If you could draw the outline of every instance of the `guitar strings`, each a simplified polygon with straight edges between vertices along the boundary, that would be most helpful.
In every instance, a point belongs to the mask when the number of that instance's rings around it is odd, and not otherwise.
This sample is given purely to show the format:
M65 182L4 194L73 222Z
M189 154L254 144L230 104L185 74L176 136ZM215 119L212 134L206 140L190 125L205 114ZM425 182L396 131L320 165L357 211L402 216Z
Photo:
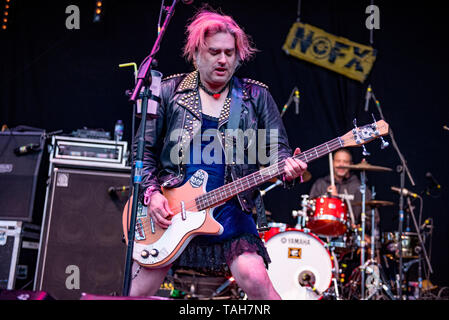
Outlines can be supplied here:
M346 140L353 140L351 139L344 139L339 137L292 157L294 159L299 159L307 162L318 159L318 158L343 146ZM185 211L188 211L197 207L197 199L201 198L201 202L207 202L217 195L212 195L212 193L222 192L229 192L236 188L237 183L240 179L233 182L211 191L193 199L185 202ZM249 179L250 176L253 176L264 171L272 172L272 169L277 166L279 175L285 173L284 166L287 159L286 159L269 167L262 169L241 179ZM141 220L142 230L146 232L151 231L151 225L148 226L149 222L145 220ZM177 206L171 209L172 211L176 212L173 216L179 214L181 210L181 206ZM209 209L211 206L204 203L207 206L201 210ZM279 167L282 166L281 172L279 174ZM322 150L326 148L328 152L321 153L326 150ZM260 184L264 183L266 181L262 181ZM308 153L310 157L306 157ZM240 192L246 191L244 189ZM258 186L259 184L253 186Z

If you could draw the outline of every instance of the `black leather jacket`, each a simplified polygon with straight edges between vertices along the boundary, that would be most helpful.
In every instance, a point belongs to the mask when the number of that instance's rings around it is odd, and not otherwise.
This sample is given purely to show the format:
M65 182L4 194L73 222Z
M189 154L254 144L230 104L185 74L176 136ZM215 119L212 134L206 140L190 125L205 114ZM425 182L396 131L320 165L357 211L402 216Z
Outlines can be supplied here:
M158 110L158 120L146 120L144 159L143 163L142 186L139 196L142 200L144 190L150 186L169 188L180 186L185 179L185 164L182 163L188 146L196 133L201 131L201 108L199 100L198 83L198 71L187 74L181 74L172 76L163 80L161 87L161 104ZM247 129L277 129L279 133L278 140L278 162L293 155L289 145L285 129L277 106L268 90L267 86L257 81L233 77L232 83L242 93L242 109L239 126L243 131ZM225 184L259 170L258 164L227 164L225 168ZM253 189L239 195L238 198L243 210L250 212L259 199L258 212L263 206L258 189ZM219 119L219 130L223 132L228 121L230 106L226 104ZM135 155L140 134L139 128L133 149ZM175 163L170 160L179 155L180 163ZM251 141L245 139L244 145L246 149ZM225 144L225 138L222 139L222 148ZM286 188L293 184L285 184Z

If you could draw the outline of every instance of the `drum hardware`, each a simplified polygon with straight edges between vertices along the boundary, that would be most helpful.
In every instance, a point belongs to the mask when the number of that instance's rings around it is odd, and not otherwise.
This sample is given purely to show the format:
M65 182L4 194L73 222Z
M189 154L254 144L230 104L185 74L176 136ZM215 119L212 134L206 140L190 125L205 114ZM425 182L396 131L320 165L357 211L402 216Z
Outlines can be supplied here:
M365 231L366 209L367 204L366 203L366 171L381 172L389 172L393 170L390 168L372 165L367 162L364 158L361 163L353 165L341 166L336 168L355 170L360 171L360 176L361 180L360 191L362 195L362 200L361 207L362 205L361 220L361 262L360 266L361 278L361 299L364 300L365 298ZM354 126L353 132L355 141L360 141L360 137L357 133L357 123L355 118L353 122ZM362 145L363 149L363 155L367 156L371 154ZM388 145L384 142L382 145L382 149Z
M269 181L273 184L263 190L260 191L261 196L265 196L268 192L277 187L283 185L283 181L279 179L275 178ZM310 181L312 178L312 176L310 172L306 170L303 174L302 177L302 182L304 183Z
M395 203L390 201L374 200L368 200L370 201L366 201L365 204L366 206L371 208L372 209L388 206L393 206L394 204ZM360 206L363 204L360 202L356 202L355 201L354 206Z
M277 181L265 189L260 191L260 193L262 197L266 195L265 194L278 186L282 185L284 183L281 180L277 179Z
M418 269L419 277L419 285L418 298L421 298L422 292L422 269L421 265L422 255L424 255L424 257L430 272L433 273L433 272L428 254L421 236L420 229L420 228L417 223L414 213L413 207L411 203L410 197L407 197L407 201L409 209L409 214L412 218L418 238L419 242L419 248L418 252L419 256L419 265ZM400 253L402 257L402 252L400 252Z
M375 294L380 295L379 292L382 288L391 300L396 300L391 290L383 279L381 274L382 270L380 265L375 261L371 259L367 261L365 268L369 276L367 277L366 286L367 284L369 294L366 300L370 300Z
M295 227L295 228L300 229L302 229L306 227L308 219L308 215L307 213L309 206L309 195L301 195L302 201L301 200L301 205L302 209L300 210L293 210L292 212L292 216L297 219L297 223Z
M338 260L335 253L335 246L331 245L331 240L328 236L327 241L328 245L331 255L331 260L332 258L334 264L334 268L332 270L334 274L333 278L333 282L336 300L340 300L340 297L338 288L338 284L336 280L340 278L340 272Z
M351 227L355 225L355 219L351 203L349 199L349 194L346 188L344 190L345 196L345 200L347 204L349 212L350 212L351 223Z
M367 300L371 299L375 294L379 295L379 292L382 288L393 301L394 297L391 293L391 291L381 278L380 275L381 266L375 259L375 236L376 232L375 225L375 210L376 206L372 204L371 209L371 251L370 258L365 264L362 270L366 271L369 275L366 280L366 282L361 284L366 286L368 290L368 297L365 299ZM374 186L372 188L372 196L373 200L365 202L365 206L369 202L374 203L378 205L384 206L385 204L379 201L374 200L376 194ZM362 292L362 299L364 299L363 290Z

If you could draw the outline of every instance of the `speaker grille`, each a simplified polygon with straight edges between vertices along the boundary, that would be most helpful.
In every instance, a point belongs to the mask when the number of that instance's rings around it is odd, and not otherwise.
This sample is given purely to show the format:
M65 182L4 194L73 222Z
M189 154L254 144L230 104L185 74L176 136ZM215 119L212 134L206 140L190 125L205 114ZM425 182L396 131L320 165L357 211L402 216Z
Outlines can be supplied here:
M28 132L18 132L12 131L10 132L0 132L0 209L0 220L15 220L31 222L32 220L36 186L43 150L43 146L42 133ZM29 144L37 144L41 146L41 151L18 156L14 153L14 149Z
M48 292L57 299L79 299L82 292L104 295L121 294L125 261L126 247L122 240L123 236L121 220L122 212L128 197L128 192L114 196L109 195L107 190L111 187L126 186L130 183L130 174L84 170L77 170L54 168L52 175L52 184L49 191L44 231L42 236L38 278L38 290L43 290ZM66 280L74 274L70 266L75 266L79 272L79 289L73 287L74 281L67 289Z

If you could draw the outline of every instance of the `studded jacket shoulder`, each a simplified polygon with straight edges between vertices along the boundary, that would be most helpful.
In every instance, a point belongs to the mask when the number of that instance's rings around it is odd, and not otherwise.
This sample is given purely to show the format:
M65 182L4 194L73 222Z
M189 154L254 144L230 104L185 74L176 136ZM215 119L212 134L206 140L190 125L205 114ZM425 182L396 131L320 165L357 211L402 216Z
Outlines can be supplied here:
M145 146L142 190L150 186L170 188L180 186L185 178L185 161L186 150L194 136L201 130L202 116L198 88L198 71L189 73L173 75L163 79L161 87L161 104L158 109L158 118L154 120L147 120L145 131ZM233 86L238 86L242 96L242 109L239 126L244 131L250 129L270 129L277 130L278 134L277 154L273 155L272 163L283 160L292 155L285 129L280 116L279 110L266 85L260 82L249 79L240 79L233 77ZM242 164L226 164L225 179L228 182L247 175L259 170L259 165L246 162ZM259 194L256 188L238 196L244 210L250 211L254 205L254 198ZM230 109L225 104L219 122L219 131L225 131ZM249 140L245 142L245 149L253 142ZM137 146L133 145L133 153L137 151ZM135 141L138 141L140 131L139 129ZM222 147L226 142L223 137ZM270 131L266 130L268 136ZM172 161L174 156L176 161Z

